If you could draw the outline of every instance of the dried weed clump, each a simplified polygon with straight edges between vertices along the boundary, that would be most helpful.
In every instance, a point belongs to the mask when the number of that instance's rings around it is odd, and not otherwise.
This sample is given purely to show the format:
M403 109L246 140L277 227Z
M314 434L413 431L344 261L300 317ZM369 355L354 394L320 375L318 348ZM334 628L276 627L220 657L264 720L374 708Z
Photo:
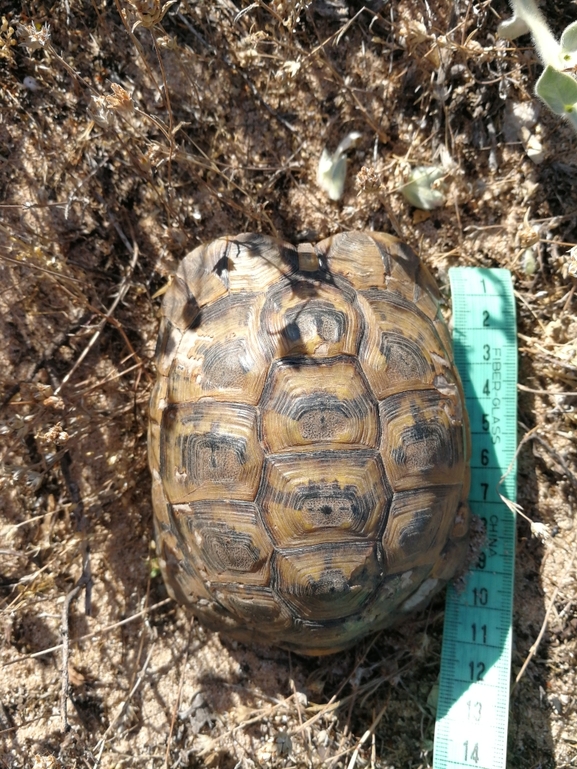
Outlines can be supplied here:
M497 40L497 23L508 14L507 3L400 0L368 3L205 0L63 3L50 6L33 1L4 12L0 24L0 358L0 552L0 766L43 767L426 767L431 766L436 683L442 637L442 599L409 623L334 657L306 661L279 651L246 649L210 634L167 598L155 564L146 458L147 401L154 373L157 295L180 258L195 245L230 232L259 231L296 241L314 240L344 229L391 229L419 250L446 290L446 270L454 264L508 267L515 278L520 333L519 503L530 522L519 520L513 673L518 680L511 701L509 764L516 767L572 766L577 759L575 552L577 340L575 247L577 242L576 138L569 126L539 107L532 96L537 62L531 49ZM412 208L401 192L416 167L443 168L443 205L427 211ZM319 158L353 133L342 197L332 202L316 184ZM557 37L572 19L559 4L547 12Z

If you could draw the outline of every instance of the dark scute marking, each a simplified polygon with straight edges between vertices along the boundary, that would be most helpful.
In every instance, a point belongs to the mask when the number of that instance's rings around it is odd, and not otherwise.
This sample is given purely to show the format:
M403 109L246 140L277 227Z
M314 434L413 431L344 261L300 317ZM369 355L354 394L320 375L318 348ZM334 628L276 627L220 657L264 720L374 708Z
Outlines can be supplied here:
M318 441L329 440L338 432L351 417L343 402L339 402L335 396L328 396L323 394L306 397L298 400L291 414L299 424L301 434L304 438Z
M415 422L419 421L421 413L421 408L418 402L411 402L409 407L409 411L412 417Z
M331 313L327 312L322 314L316 318L317 324L317 329L320 337L328 341L339 341L342 337L344 326L344 318L342 313Z
M414 441L419 441L426 440L427 436L427 428L429 427L429 423L422 418L418 405L412 404L410 409L411 415L414 421L414 424L407 428L402 435L407 435Z
M441 425L421 421L403 430L404 461L412 465L417 465L423 468L441 465L451 465L453 461L453 447L450 437Z
M244 377L250 369L243 360L246 356L246 344L244 339L236 339L226 342L214 344L206 351L202 366L204 377L202 383L203 389L222 387L240 386Z
M409 391L385 399L381 404L381 412L387 421L401 419L401 432L397 436L397 447L390 449L390 456L397 465L404 465L415 470L423 470L441 466L452 468L460 459L460 445L457 434L447 423L446 406L450 401L439 398L438 390L426 390L419 393L412 399ZM410 414L413 423L407 418Z
M367 518L369 505L365 499L359 495L358 490L355 486L348 485L343 488L336 481L327 483L314 483L309 481L309 485L298 488L295 497L295 508L307 514L316 525L322 525L339 526L344 523L354 522L360 524L359 529Z
M176 339L181 336L173 333L173 324L166 318L164 318L161 323L160 332L157 338L155 353L155 360L158 364L162 355L170 356L175 347Z
M198 327L201 321L201 310L194 296L190 295L187 299L182 311L182 317L185 324L186 328L191 329Z
M198 303L182 276L177 273L174 277L174 281L169 287L164 296L162 307L162 315L176 323L181 330L191 326L200 311Z
M418 272L420 265L418 258L410 247L402 242L396 242L392 247L395 257L395 263L402 268L406 276L407 283L416 283ZM377 246L380 252L384 262L386 271L388 275L392 274L393 266L391 258L383 246L383 245L377 242Z
M322 574L318 580L309 579L306 585L305 593L314 596L324 596L337 594L342 595L350 592L350 586L345 576L341 570L337 569L326 569Z
M260 558L260 552L252 540L249 534L237 531L223 523L214 523L209 526L201 527L200 532L202 541L201 550L208 565L212 566L217 572L232 571L244 573L252 571L258 566Z
M420 379L430 373L430 368L416 343L396 333L382 333L380 348L382 354L386 359L392 376L395 380L412 379Z
M297 341L300 337L300 330L298 324L295 322L290 322L284 327L284 332L286 336L289 341Z
M204 315L204 311L199 309L198 309L193 318L187 325L187 329L192 330L199 328L203 321Z
M246 462L246 440L229 436L209 433L210 434L191 435L183 446L183 463L190 477L198 484L208 481L234 481L240 476L241 468Z
M440 425L419 421L407 429L403 434L409 443L421 443L432 444L441 448L447 445L445 438L445 431ZM447 455L446 451L442 454ZM437 459L441 460L440 455Z
M174 423L178 417L178 404L168 404L164 412L163 416L163 420L167 422L171 427L171 423Z
M298 257L297 250L294 246L276 242L271 238L260 233L243 233L242 235L229 239L229 247L245 247L249 249L249 255L256 260L261 260L269 262L276 266L275 261L276 255L280 256L281 261L293 272L298 269ZM271 261L271 252L274 258Z
M213 272L217 274L220 278L226 271L227 273L230 269L230 261L227 255L223 255L216 263L213 268Z
M339 431L344 429L347 423L353 421L359 423L367 417L372 405L368 398L358 397L353 399L339 400L336 396L322 392L314 392L309 395L299 397L290 404L285 414L299 423L301 434L304 439L317 441L332 440ZM322 368L319 368L319 377L323 375ZM330 378L330 368L327 373Z
M383 263L384 270L386 275L390 275L392 271L391 258L390 253L385 245L377 240L373 241L379 252Z

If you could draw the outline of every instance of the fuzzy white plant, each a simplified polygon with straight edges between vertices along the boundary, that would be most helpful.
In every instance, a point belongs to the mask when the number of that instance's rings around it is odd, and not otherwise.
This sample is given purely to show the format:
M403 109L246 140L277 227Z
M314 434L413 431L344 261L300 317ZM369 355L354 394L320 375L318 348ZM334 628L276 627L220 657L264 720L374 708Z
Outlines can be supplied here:
M339 144L336 150L332 154L325 148L322 152L317 169L317 183L322 190L326 193L331 200L338 201L343 195L346 178L347 162L347 155L348 151L356 147L363 134L356 132L350 132Z
M548 26L544 16L534 0L509 0L514 16L499 25L498 32L502 38L511 40L527 33L531 34L538 54L545 67L536 85L535 91L537 95L556 114L566 117L577 131L577 79L567 72L574 71L577 66L577 21L571 23L564 31L559 42L554 36Z

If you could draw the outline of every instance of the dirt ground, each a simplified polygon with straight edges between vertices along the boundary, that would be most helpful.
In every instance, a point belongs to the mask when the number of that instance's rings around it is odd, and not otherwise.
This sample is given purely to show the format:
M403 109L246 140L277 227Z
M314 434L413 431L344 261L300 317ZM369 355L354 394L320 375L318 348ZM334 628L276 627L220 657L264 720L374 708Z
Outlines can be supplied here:
M156 0L28 0L0 3L0 527L0 767L44 769L92 767L371 767L403 769L432 766L435 687L442 639L443 598L405 624L333 657L303 659L283 651L249 649L211 635L168 598L155 561L146 449L147 403L154 376L153 355L160 299L155 295L185 252L220 235L259 230L297 243L353 228L395 231L421 253L448 297L447 270L452 265L502 266L512 270L517 298L520 353L519 416L519 504L511 699L508 768L577 767L577 661L576 498L577 268L568 251L577 243L577 136L532 97L541 67L527 36L510 45L496 38L497 23L511 14L506 2L391 0L387 2L179 0L160 9ZM445 204L429 213L411 207L399 191L412 167L435 164L445 169ZM344 196L333 203L316 184L317 164L323 148L333 150L351 130L361 135L350 157ZM577 2L554 0L543 5L556 36L577 16Z

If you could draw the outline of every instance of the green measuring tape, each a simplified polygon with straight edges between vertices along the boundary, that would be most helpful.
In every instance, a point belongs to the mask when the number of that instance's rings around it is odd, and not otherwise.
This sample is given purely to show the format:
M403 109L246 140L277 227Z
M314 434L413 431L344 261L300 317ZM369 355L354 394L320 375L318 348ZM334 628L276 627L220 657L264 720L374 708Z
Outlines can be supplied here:
M434 769L452 769L458 767L476 767L480 769L504 769L506 765L511 650L515 533L515 515L500 498L500 494L514 502L516 494L516 471L514 466L500 486L500 481L514 460L517 442L517 355L515 307L510 272L504 269L452 268L449 272L452 291L454 355L463 383L470 421L472 441L470 507L486 524L486 542L477 562L468 575L462 593L450 587L447 594L433 763Z

